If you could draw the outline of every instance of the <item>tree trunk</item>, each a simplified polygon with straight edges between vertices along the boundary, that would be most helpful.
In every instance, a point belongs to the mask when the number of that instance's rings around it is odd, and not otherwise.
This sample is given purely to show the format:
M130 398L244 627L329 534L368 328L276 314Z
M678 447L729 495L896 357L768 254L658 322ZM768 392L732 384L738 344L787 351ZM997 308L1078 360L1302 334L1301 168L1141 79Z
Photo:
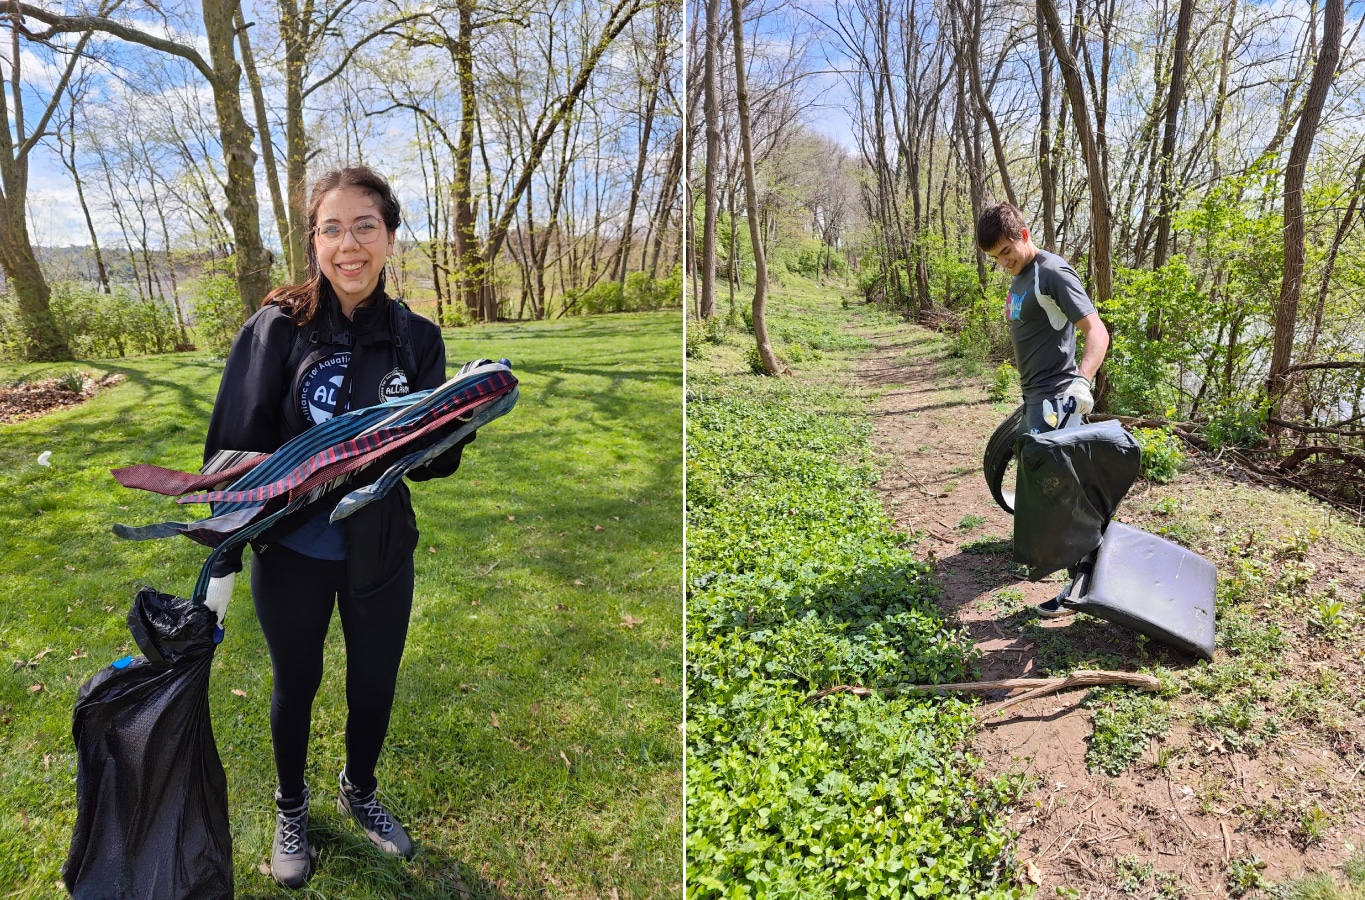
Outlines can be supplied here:
M297 265L295 248L291 238L290 222L281 188L263 90L256 68L246 25L239 6L234 15L234 21L242 54L242 62L252 97L257 126L257 134L281 246L292 282Z
M1188 53L1189 35L1194 9L1194 0L1180 0L1172 59L1172 67L1166 106L1165 123L1158 170L1160 179L1160 198L1153 266L1159 270L1169 258L1171 221L1175 193L1173 160L1177 135L1179 110L1184 98L1184 80ZM1162 331L1160 320L1149 326L1148 335L1151 340L1160 340Z
M1355 215L1365 186L1365 155L1362 155L1359 165L1355 173L1347 207L1338 225L1324 263L1314 317L1313 326L1308 343L1303 355L1304 360L1310 362L1314 361L1318 342L1321 334L1327 298L1329 293L1332 277L1340 249L1353 224Z
M1238 0L1230 0L1223 36L1219 68L1218 85L1212 119L1213 123L1210 143L1211 177L1215 183L1221 176L1219 154L1223 115L1227 100L1227 86L1230 60L1229 52Z
M1043 247L1050 252L1057 252L1056 239L1056 170L1052 155L1051 114L1053 88L1051 56L1047 29L1042 17L1037 15L1037 33L1040 79L1040 106L1038 148L1038 159L1043 221Z
M236 258L236 281L243 309L247 317L259 308L269 290L269 259L261 240L254 165L257 156L251 147L252 134L243 114L239 89L240 69L234 56L234 36L233 16L238 7L237 0L202 0L204 25L214 76L211 82L227 171L226 195L228 217L233 229Z
M62 151L63 162L71 175L76 188L78 199L91 240L97 271L97 277L102 290L107 296L112 293L107 270L87 202L85 198L83 182L76 164L76 149L75 112L73 108L68 121L68 138L72 154L68 161ZM59 142L59 151L64 150L64 144ZM76 98L72 94L71 101L76 103Z
M50 290L28 237L23 204L11 204L6 196L5 215L0 220L0 264L18 303L26 337L25 356L29 361L58 361L73 359L72 351L58 328L50 307Z
M4 86L0 84L0 265L18 302L24 338L24 355L31 361L55 361L72 359L72 350L58 328L50 307L50 290L31 243L26 216L29 163L29 153L44 134L91 34L87 27L82 34L36 125L29 131L24 117L23 92L28 89L21 76L22 59L20 37L22 11L11 4L10 82L12 94L6 99Z
M718 180L721 152L720 143L718 63L720 40L720 0L706 0L706 48L704 60L704 111L706 134L703 235L702 251L699 263L702 285L699 300L699 314L704 320L715 314L716 227L719 209Z
M449 50L456 67L460 98L460 119L455 150L452 186L452 197L457 288L461 301L476 320L482 319L479 287L482 282L482 267L478 252L476 233L476 215L472 196L473 180L472 170L477 101L472 49L474 4L468 0L457 2L458 18L458 33Z
M285 130L286 181L289 244L292 249L286 253L290 261L290 283L299 284L307 279L306 227L307 187L307 146L304 116L304 67L306 56L306 23L300 14L296 0L279 0L280 29L284 45Z
M736 89L747 212L755 269L755 289L752 304L753 328L759 354L764 368L769 375L780 374L781 366L772 349L766 329L765 311L768 275L759 215L759 206L755 175L743 43L741 0L730 0L733 32L733 51L736 67Z
M1273 345L1267 388L1271 401L1271 417L1282 418L1281 407L1292 382L1288 370L1292 354L1305 259L1305 235L1303 196L1306 167L1328 91L1336 73L1344 24L1344 0L1326 0L1323 38L1285 172L1284 221L1284 274L1279 298L1275 308Z
M981 63L981 0L969 0L969 7L963 11L967 19L965 24L970 52L964 56L963 62L967 68L974 100L980 117L985 121L991 137L992 147L1002 188L1009 204L1017 206L1017 200L1009 174L1005 150L999 126L989 104L989 98L983 86L980 70Z
M654 231L653 246L650 252L649 270L653 279L658 277L660 258L674 206L673 201L678 193L678 183L681 176L684 136L681 126L676 136L673 150L660 193L654 219Z
M633 236L634 219L643 183L649 148L649 143L659 94L662 75L667 62L668 39L665 33L664 16L665 7L661 4L655 8L655 27L654 34L656 53L648 89L648 98L643 116L636 167L632 182L619 253L617 278L624 298L625 285Z
M1066 43L1059 15L1054 0L1036 0L1039 13L1047 26L1054 53L1057 57L1072 110L1076 133L1081 144L1087 170L1091 199L1091 211L1093 299L1098 303L1106 302L1112 295L1111 217L1104 169L1088 109L1083 79L1075 58Z

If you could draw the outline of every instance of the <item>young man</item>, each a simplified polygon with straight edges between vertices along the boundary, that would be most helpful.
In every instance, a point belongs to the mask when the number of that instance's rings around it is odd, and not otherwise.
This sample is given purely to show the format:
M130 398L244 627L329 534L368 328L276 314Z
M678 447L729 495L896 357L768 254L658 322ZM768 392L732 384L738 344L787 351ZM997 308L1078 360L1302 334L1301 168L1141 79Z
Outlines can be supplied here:
M1009 203L1000 203L987 208L976 222L976 241L981 250L1012 276L1006 312L1026 409L1021 433L1043 433L1054 429L1043 418L1043 401L1048 400L1059 412L1070 398L1076 401L1075 415L1089 414L1093 407L1093 381L1109 347L1109 335L1075 270L1061 257L1035 247L1020 210ZM1042 616L1055 617L1070 614L1060 601L1069 588L1037 608ZM1078 365L1076 358L1076 333L1078 329L1085 337L1084 353Z

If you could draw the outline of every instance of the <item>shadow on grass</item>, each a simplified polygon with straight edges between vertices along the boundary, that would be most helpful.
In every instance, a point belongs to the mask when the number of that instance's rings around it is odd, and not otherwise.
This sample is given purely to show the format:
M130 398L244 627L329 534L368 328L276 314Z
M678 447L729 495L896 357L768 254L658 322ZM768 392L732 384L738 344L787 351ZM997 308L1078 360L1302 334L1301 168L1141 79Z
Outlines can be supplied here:
M327 896L329 881L344 880L349 889L363 891L367 896L411 900L507 900L508 896L476 872L473 867L445 853L419 845L416 857L407 862L387 857L354 834L341 831L325 821L309 827L309 838L318 853L312 883L299 894L271 884L266 888L254 883L243 890L240 884L234 895L243 900L277 900L284 896Z

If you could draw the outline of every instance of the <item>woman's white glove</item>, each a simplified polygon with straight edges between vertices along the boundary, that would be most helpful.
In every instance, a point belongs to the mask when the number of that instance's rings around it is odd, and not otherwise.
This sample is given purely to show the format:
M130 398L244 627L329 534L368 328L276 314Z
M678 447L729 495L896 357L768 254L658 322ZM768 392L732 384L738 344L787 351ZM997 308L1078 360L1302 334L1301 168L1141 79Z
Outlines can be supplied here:
M228 604L232 596L235 580L235 573L231 573L221 577L211 578L207 590L205 605L216 613L219 626L224 624Z
M1077 376L1065 390L1062 398L1072 397L1076 400L1075 415L1087 415L1093 410L1094 404L1090 380L1082 376Z

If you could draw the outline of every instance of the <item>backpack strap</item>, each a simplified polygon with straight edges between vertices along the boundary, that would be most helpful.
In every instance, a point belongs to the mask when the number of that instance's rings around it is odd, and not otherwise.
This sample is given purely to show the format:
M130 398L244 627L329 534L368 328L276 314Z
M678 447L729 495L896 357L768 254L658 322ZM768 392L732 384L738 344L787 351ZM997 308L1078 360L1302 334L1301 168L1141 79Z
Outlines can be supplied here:
M348 332L334 333L313 321L303 326L296 326L293 343L286 362L285 371L293 373L306 356L322 344L326 344L350 348L354 342L352 335Z
M402 300L395 298L390 301L390 336L398 352L400 361L409 378L415 378L417 374L417 362L410 331L410 321L411 311Z

